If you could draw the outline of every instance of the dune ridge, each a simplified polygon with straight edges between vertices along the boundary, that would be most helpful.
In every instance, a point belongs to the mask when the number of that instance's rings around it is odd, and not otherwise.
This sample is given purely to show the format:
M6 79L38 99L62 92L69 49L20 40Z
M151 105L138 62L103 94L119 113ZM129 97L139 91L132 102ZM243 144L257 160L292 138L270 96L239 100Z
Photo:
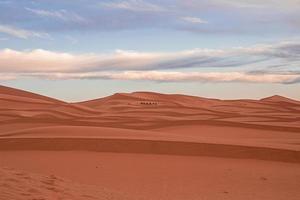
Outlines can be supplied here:
M276 161L300 163L300 151L259 147L254 147L234 145L198 143L189 142L145 140L122 139L86 138L11 138L0 138L0 151L29 151L35 150L40 151L88 151L103 152L126 153L158 154L174 155L197 156L203 156L224 157L233 158L254 159Z
M111 139L111 145L123 143L120 151L126 152L126 148L133 148L135 152L160 153L155 149L156 143L162 141L161 146L164 145L168 148L173 145L179 149L187 143L193 146L193 142L198 143L199 149L215 140L219 146L214 148L226 149L224 145L235 145L239 148L244 147L272 148L286 150L294 150L296 155L299 149L300 137L295 133L300 133L300 102L277 95L259 100L222 100L176 94L164 94L149 92L118 93L111 96L93 100L75 103L69 103L9 87L0 86L0 134L3 151L5 142L14 142L19 145L10 145L10 149L18 149L22 142L27 142L24 148L31 149L28 141L36 139L45 143L44 139L56 137L56 141L70 139L62 143L76 148L77 141L79 134L82 141L86 140L93 144L89 138L95 138L102 143ZM256 135L250 142L242 138L246 135L240 134L239 139L228 138L228 134L212 138L213 131L204 127L212 127L220 127L219 131L223 130L228 132L243 132L249 130L261 133L261 137ZM164 128L175 127L186 127L184 131L174 134ZM152 150L135 148L134 143L144 143L150 147L154 146ZM276 132L286 134L287 138L283 139L282 136L276 136ZM275 133L266 137L266 131L271 131ZM184 149L177 154L186 154ZM223 151L219 150L215 155L219 155ZM109 150L114 152L114 147ZM71 133L66 136L65 132ZM25 138L29 135L31 139ZM198 154L190 152L191 155ZM262 157L258 154L257 158Z
M296 200L300 198L298 177L300 177L300 102L277 95L257 100L246 99L236 100L223 100L176 94L164 94L149 92L117 93L107 97L81 102L71 103L0 85L0 200L16 199L98 199L102 200L117 199L153 199L170 200L229 199L234 200L263 199L276 200L287 199Z

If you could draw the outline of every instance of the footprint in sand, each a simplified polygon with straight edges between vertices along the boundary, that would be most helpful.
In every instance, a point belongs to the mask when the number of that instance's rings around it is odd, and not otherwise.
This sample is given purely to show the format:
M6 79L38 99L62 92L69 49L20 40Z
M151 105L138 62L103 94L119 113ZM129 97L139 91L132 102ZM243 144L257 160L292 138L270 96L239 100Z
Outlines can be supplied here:
M260 180L265 181L269 180L265 177L260 177Z
M21 176L25 176L25 174L21 172L17 172L13 174L16 174L14 175Z
M89 195L83 194L85 195L81 195L81 197L92 199L96 199L96 198L90 195Z
M32 178L28 176L23 176L22 178L26 180L30 180Z

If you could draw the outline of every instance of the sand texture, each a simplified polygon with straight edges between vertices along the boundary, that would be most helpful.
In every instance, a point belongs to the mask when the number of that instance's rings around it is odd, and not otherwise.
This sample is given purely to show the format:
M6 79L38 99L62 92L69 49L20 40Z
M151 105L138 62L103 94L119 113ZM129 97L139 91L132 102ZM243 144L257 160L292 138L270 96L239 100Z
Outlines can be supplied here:
M103 98L75 103L71 103L0 85L0 200L85 199L126 199L197 200L242 199L299 200L300 195L300 101L295 100L276 95L259 100L244 99L240 100L221 100L182 95L171 95L147 92L119 93Z

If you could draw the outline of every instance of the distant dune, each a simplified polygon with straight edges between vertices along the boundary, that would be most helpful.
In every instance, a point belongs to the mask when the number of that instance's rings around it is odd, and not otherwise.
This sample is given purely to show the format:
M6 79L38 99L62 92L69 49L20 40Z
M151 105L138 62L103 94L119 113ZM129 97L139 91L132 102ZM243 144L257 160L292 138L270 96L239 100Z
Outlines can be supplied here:
M40 95L0 85L0 175L6 179L1 180L0 193L0 200L8 199L11 194L13 199L52 199L53 195L58 199L196 199L266 199L300 199L300 128L300 101L276 95L258 100L243 99L239 100L222 100L175 94L162 94L150 92L118 93L108 97L75 103L70 103ZM243 166L251 166L250 174L244 175L245 171L239 162L243 162ZM209 171L214 168L217 173L207 178L204 171ZM34 191L31 188L37 188L40 182L45 182L45 187ZM101 165L106 166L104 162L110 163L110 168L100 171ZM213 185L214 179L219 180L222 175L222 184ZM210 184L209 188L197 190L197 184L205 188L205 183ZM176 183L181 185L170 187L165 185ZM22 178L26 177L32 181L25 183ZM61 181L53 180L57 176L62 176ZM81 187L90 193L84 195ZM17 188L23 188L22 192L16 193ZM265 189L265 182L272 192ZM109 155L119 160L110 160ZM170 163L164 163L163 159L170 160ZM154 168L149 170L144 163ZM251 198L251 191L257 195ZM126 167L121 168L121 160ZM186 169L181 163L185 161ZM203 175L206 179L201 182ZM212 165L201 164L206 162ZM230 173L230 178L225 174Z

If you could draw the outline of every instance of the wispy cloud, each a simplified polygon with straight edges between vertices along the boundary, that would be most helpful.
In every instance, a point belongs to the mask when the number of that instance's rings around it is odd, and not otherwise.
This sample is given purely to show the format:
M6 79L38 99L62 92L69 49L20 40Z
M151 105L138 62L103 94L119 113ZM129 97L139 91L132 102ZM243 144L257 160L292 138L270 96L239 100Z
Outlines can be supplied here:
M0 32L7 34L11 36L12 36L23 39L27 39L31 37L45 38L49 38L49 34L45 33L39 32L23 29L22 29L7 25L1 25L0 23Z
M60 10L52 11L39 9L25 8L26 10L30 11L30 12L42 17L54 18L55 19L64 21L69 22L83 23L87 23L87 20L81 16L76 13L62 9Z
M266 0L262 1L258 0L253 0L249 1L249 0L244 1L236 0L214 0L212 1L216 4L221 4L238 7L239 8L253 8L253 9L269 7L281 8L292 8L295 6L299 5L299 0L287 0L283 1L271 0Z
M47 32L55 32L61 34L71 31L85 32L130 30L135 31L139 29L146 30L165 30L186 31L201 34L205 34L209 33L221 35L225 33L234 35L239 34L259 35L262 34L274 36L291 35L295 35L299 34L299 20L300 16L298 0L288 0L284 1L272 0L259 1L257 0L246 1L232 0L192 0L178 1L138 0L105 0L99 1L95 0L77 1L53 1L47 0L38 2L11 0L9 4L4 4L0 17L0 21L4 24L9 24L14 22L15 26L26 27L30 24L33 30L44 30ZM210 25L200 26L195 26L207 23ZM46 23L44 19L48 19Z
M109 8L115 9L130 10L128 11L146 12L150 11L151 12L158 12L166 10L162 7L158 5L141 0L122 0L120 1L112 1L108 3L102 3L99 5Z
M186 22L197 24L207 24L208 22L200 18L196 17L183 17L180 19Z
M300 71L300 43L294 42L283 42L276 44L262 44L249 47L240 47L225 49L198 49L176 52L162 52L150 53L119 50L109 54L75 54L49 51L38 49L30 51L18 51L7 49L0 51L0 73L20 74L21 73L40 75L45 74L50 77L60 75L63 77L86 78L99 77L118 78L122 79L123 76L133 80L144 79L142 80L173 81L204 80L213 81L237 81L260 82L275 82L290 83L299 78L299 73L292 73L296 70ZM191 73L183 72L168 72L164 70L176 69L184 70L188 68L194 68L195 72ZM248 73L252 71L264 71L264 73Z
M12 74L10 74L0 73L0 81L3 81L14 80L20 77L20 75Z
M274 83L285 84L300 83L300 74L250 74L243 72L186 72L170 71L166 72L158 71L125 71L123 72L98 72L90 73L92 72L84 73L20 73L11 75L11 74L0 73L1 77L0 80L9 80L24 77L31 77L56 80L63 79L63 80L70 79L102 79L125 80L142 80L164 82L237 82L260 83Z

